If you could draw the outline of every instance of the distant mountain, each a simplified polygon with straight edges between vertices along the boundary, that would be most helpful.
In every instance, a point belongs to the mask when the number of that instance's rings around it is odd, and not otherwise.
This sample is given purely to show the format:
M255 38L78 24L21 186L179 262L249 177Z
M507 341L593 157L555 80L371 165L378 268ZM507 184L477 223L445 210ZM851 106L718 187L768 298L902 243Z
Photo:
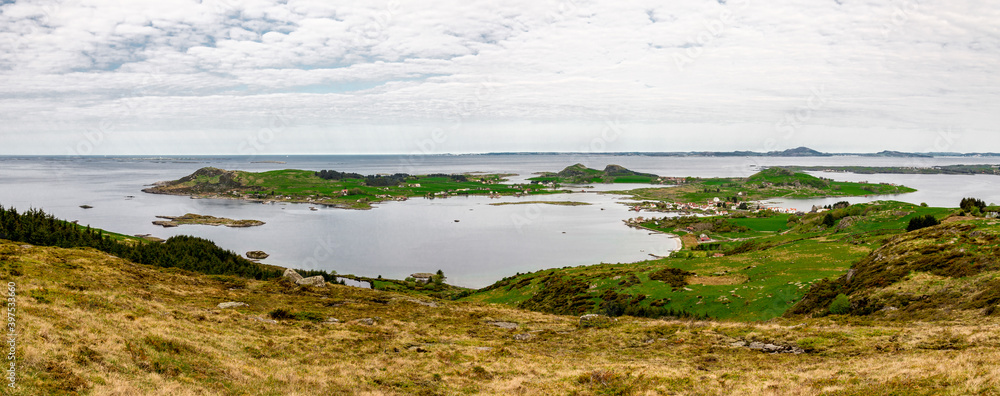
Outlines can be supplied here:
M885 150L878 153L868 155L867 153L865 156L886 157L912 157L931 158L934 156L929 154L914 153L910 153L895 151L891 151Z
M799 147L780 151L759 152L753 151L740 151L718 152L709 151L689 152L612 152L594 153L572 152L500 152L475 155L578 155L582 154L593 155L638 156L689 157L819 157L842 156L883 157L918 158L947 157L1000 157L1000 153L987 152L983 153L968 153L940 152L920 153L885 150L874 153L830 153L822 152L806 147Z
M832 154L824 153L805 147L797 147L799 148L790 149L782 151L772 151L767 153L767 156L780 157L805 157L828 156L832 156Z

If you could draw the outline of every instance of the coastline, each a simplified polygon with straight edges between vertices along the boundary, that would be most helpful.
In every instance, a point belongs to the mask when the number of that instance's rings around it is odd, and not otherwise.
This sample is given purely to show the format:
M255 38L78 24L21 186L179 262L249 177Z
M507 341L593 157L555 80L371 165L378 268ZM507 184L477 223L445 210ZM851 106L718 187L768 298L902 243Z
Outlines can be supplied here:
M665 235L669 238L667 239L672 239L676 241L678 248L676 251L682 250L684 246L682 238L678 235L662 231L649 228L641 225L636 225L628 224L626 225L633 228L642 229L653 233ZM667 258L670 256L659 256L651 254L649 255L657 258L658 259Z
M339 209L362 210L370 210L374 208L370 205L367 207L354 207L339 203L331 203L303 200L296 200L292 199L286 200L281 200L257 198L249 198L220 195L212 195L168 192L160 191L155 191L148 188L140 190L144 193L177 196L186 196L192 199L221 199L241 201L261 203L261 204L288 203L318 205ZM368 203L381 203L393 200L380 200L378 201L371 201Z

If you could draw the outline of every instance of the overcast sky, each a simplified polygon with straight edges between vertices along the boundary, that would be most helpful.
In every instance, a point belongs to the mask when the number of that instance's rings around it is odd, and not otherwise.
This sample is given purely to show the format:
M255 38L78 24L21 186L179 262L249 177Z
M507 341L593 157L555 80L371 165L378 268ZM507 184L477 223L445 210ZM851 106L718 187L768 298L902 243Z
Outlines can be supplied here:
M1000 5L988 1L838 0L811 1L773 0L606 1L565 0L400 2L396 1L171 1L69 1L2 1L0 15L0 154L171 154L444 153L512 151L605 151L780 150L804 145L823 151L1000 151Z

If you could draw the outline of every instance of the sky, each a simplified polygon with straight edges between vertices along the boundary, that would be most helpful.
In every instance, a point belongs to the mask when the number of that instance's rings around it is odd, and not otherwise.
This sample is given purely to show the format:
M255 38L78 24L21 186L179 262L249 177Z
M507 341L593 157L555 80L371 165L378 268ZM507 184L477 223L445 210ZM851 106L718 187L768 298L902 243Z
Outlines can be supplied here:
M772 151L804 146L828 152L916 151L1000 152L1000 4L988 1L844 0L718 0L650 1L520 0L406 2L402 1L244 1L228 0L129 2L107 0L2 1L0 12L0 155L44 154L91 155L160 154L427 154L527 151Z

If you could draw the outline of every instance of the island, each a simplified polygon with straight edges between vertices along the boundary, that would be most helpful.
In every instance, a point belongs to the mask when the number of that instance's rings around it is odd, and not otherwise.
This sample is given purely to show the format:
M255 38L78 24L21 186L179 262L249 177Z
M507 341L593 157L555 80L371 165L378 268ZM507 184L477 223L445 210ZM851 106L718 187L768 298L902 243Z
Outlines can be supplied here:
M935 174L958 175L1000 175L1000 165L994 164L980 164L976 165L947 165L925 166L899 166L887 167L865 166L783 166L783 168L792 170L853 173L858 174Z
M510 174L480 174L476 173L413 175L402 173L368 175L330 170L313 171L292 169L261 172L252 172L205 167L178 180L157 183L153 186L142 190L148 193L190 196L194 198L223 198L249 200L264 203L305 203L352 209L370 209L373 203L388 201L404 201L411 197L443 198L458 196L483 195L492 197L560 193L537 184L502 184Z
M520 201L518 202L508 202L492 203L489 205L494 206L517 205L539 204L543 204L561 206L584 206L591 205L590 203L573 201Z
M577 163L566 168L559 172L542 172L538 177L528 178L532 182L552 185L565 184L610 183L632 183L655 184L669 184L673 181L668 178L662 178L654 174L635 172L619 165L607 165L604 170L600 170L589 168L582 164Z
M195 224L215 226L223 225L228 227L239 228L251 227L264 225L264 221L254 220L240 220L188 213L182 216L155 216L166 220L154 221L152 223L166 228L189 224Z

